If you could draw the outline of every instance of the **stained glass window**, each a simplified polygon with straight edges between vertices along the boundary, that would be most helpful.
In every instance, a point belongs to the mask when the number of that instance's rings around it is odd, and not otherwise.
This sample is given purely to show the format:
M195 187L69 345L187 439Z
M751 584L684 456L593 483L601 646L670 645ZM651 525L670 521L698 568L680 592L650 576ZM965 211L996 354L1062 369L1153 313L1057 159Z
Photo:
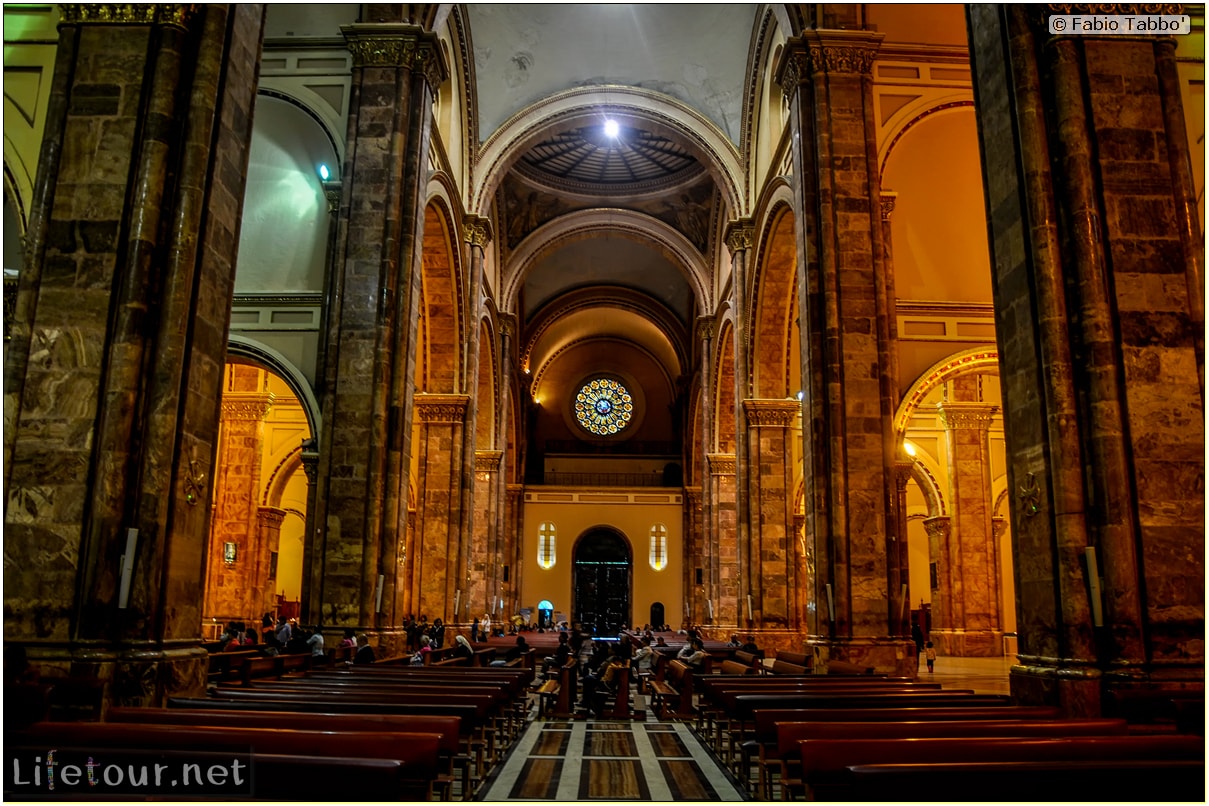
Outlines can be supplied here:
M586 383L578 392L575 402L575 415L580 425L591 433L603 436L616 434L627 426L633 414L633 400L625 386L615 380L606 378L598 378Z
M538 563L541 568L546 569L552 568L556 561L556 532L555 525L551 522L542 522L539 528L538 555Z

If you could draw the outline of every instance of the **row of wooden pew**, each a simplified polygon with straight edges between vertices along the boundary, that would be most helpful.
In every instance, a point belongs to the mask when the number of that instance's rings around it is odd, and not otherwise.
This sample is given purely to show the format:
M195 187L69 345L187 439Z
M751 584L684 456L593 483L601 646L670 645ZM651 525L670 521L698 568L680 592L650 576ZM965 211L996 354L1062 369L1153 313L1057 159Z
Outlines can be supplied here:
M1009 697L949 689L912 679L870 675L761 674L737 664L723 666L722 674L693 676L695 730L757 799L890 801L903 799L1086 800L1204 800L1204 736L1139 734L1123 719L1062 719L1057 708L1013 706Z
M377 664L291 673L276 678L220 684L206 698L171 698L166 708L111 708L104 723L41 722L6 734L6 758L39 758L54 747L62 760L99 755L123 769L159 764L170 771L186 763L221 772L222 784L233 785L229 765L242 765L244 789L201 790L140 788L132 771L121 778L125 788L103 787L106 795L135 797L208 796L243 799L426 800L468 799L523 729L532 671L522 667L418 667ZM19 798L49 794L21 789L8 780L4 793ZM59 791L66 798L73 793L60 782Z

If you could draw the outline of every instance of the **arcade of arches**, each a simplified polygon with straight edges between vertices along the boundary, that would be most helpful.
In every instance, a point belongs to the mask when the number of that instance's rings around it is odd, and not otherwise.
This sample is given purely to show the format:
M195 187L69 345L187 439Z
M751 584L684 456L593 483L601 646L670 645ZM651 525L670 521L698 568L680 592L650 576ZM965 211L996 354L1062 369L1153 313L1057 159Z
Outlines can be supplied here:
M600 631L661 620L861 664L887 672L915 669L910 623L921 620L944 655L1014 655L1013 694L1090 715L1108 686L1180 686L1204 679L1204 13L1192 6L1193 35L1149 38L1049 36L1041 5L480 5L5 6L5 636L43 665L86 670L108 681L109 701L151 704L204 686L204 640L216 624L278 612L336 633L354 626L390 655L410 613L466 630L475 616L569 619Z

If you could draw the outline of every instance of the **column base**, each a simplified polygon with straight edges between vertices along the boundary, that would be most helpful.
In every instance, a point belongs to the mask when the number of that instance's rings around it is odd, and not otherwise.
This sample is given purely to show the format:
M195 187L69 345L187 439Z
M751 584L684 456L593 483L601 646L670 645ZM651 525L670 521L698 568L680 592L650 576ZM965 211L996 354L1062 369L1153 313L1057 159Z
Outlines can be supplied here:
M939 655L955 657L1002 657L1005 653L1004 632L996 630L955 630L933 629L928 636L933 642Z
M816 672L825 673L833 661L837 668L851 664L866 669L872 668L874 674L885 674L893 676L915 677L918 670L918 661L915 644L910 638L888 636L883 638L858 638L843 640L831 640L820 638L807 639L808 650L814 652Z

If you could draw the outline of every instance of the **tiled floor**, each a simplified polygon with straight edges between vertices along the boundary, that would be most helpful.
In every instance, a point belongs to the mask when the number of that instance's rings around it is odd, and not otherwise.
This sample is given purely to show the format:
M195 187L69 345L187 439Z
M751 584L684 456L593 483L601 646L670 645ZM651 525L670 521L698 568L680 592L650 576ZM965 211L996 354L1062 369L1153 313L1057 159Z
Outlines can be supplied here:
M572 720L536 720L531 722L498 772L483 784L475 799L481 801L541 801L560 802L587 801L738 801L747 799L730 776L715 760L687 723L657 720L649 710L646 721ZM921 662L920 680L939 683L946 689L972 689L979 694L1008 694L1011 658L940 658L931 674ZM635 707L641 707L643 701L636 696Z

